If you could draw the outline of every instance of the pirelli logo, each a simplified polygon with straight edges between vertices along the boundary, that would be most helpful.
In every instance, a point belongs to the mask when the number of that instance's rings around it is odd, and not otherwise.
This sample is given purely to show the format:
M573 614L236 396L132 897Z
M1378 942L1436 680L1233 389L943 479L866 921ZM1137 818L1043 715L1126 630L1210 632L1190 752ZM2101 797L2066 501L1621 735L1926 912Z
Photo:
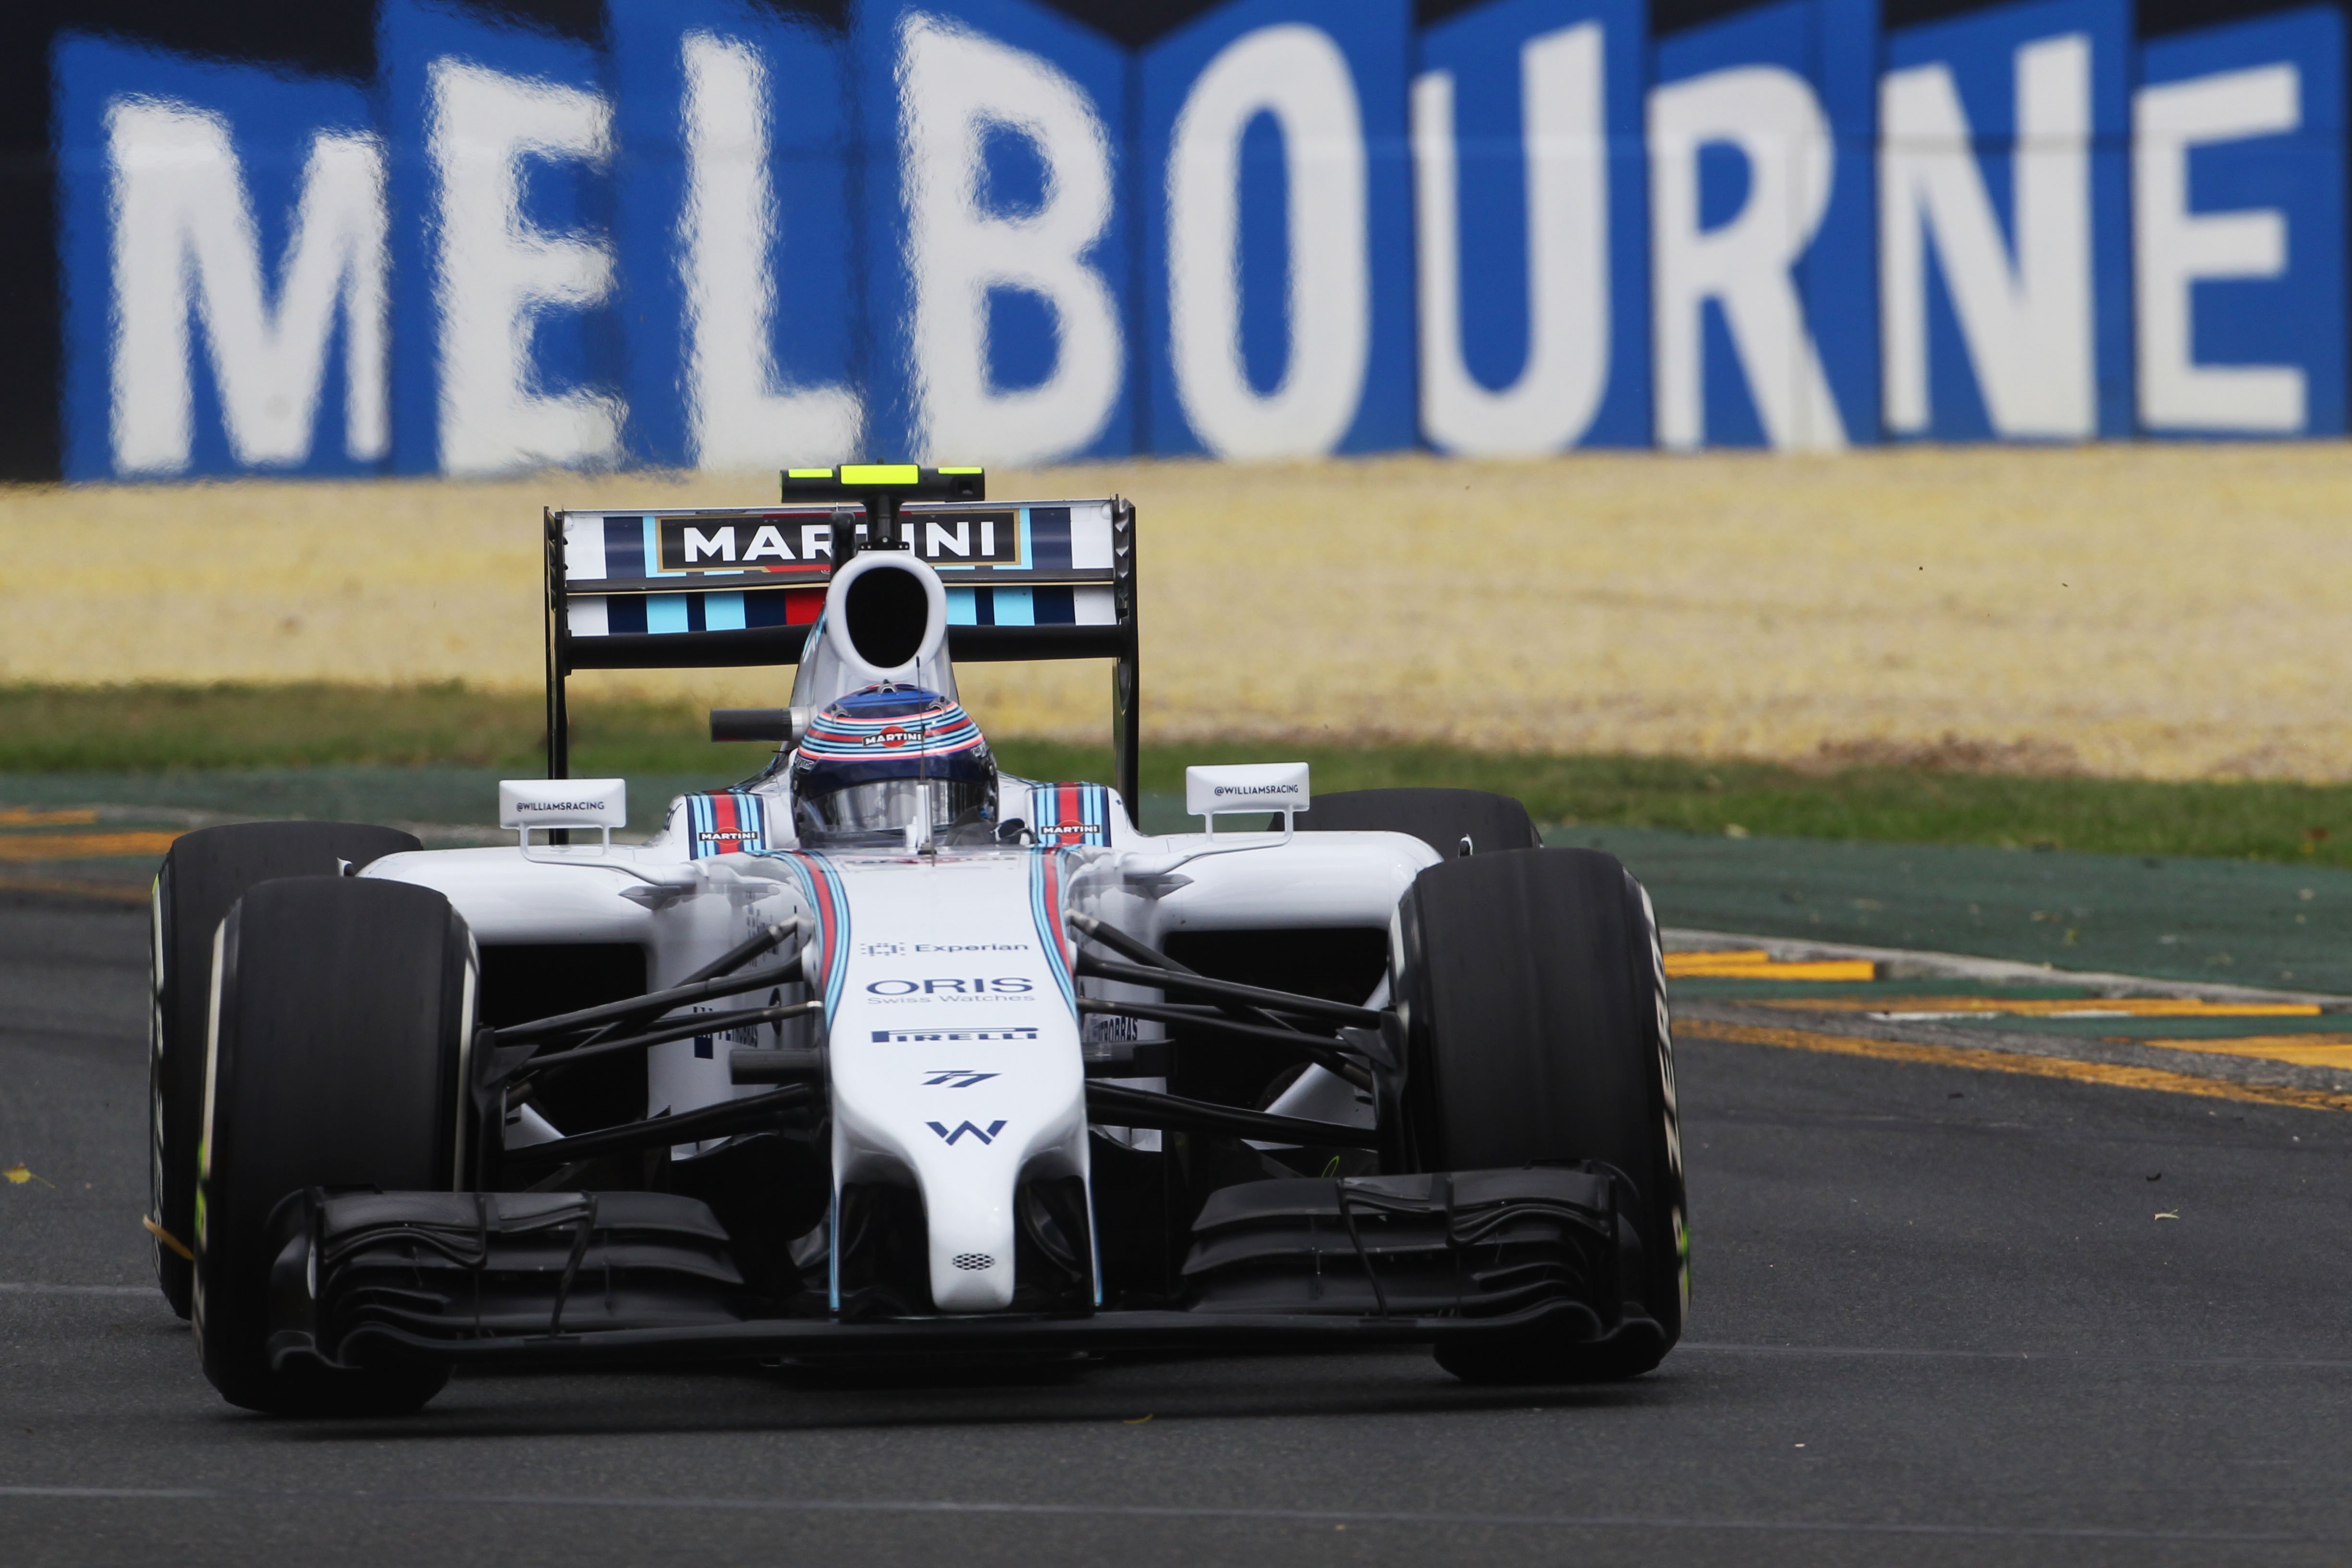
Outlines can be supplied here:
M876 1030L872 1032L872 1041L877 1044L901 1043L1034 1041L1040 1037L1037 1027L1028 1027L912 1029Z

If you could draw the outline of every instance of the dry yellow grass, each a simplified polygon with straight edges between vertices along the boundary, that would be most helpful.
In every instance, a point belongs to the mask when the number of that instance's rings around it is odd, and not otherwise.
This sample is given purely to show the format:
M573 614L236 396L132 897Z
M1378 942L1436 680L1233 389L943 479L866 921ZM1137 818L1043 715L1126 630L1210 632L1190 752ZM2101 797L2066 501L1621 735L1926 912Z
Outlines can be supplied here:
M1159 737L1240 733L1431 738L1494 747L1785 758L1958 749L2004 764L2154 776L2352 777L2352 446L1900 449L1832 457L1591 455L1520 463L1457 463L1419 457L1253 468L1145 461L991 477L996 495L1125 492L1139 505L1147 728ZM0 679L56 681L312 678L536 686L540 668L537 527L541 505L757 503L765 478L556 475L516 481L19 488L0 491ZM1098 667L972 667L965 693L985 723L1008 733L1098 733L1106 683ZM628 677L636 688L754 699L776 690L772 673Z

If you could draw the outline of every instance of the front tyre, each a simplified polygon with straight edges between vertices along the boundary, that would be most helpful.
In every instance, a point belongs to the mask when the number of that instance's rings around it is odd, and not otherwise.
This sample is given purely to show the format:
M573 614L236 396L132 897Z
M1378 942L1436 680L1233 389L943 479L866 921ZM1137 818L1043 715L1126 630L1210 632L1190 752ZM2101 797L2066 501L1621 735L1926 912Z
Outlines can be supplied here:
M1671 1040L1655 923L1646 893L1612 856L1584 849L1523 849L1453 860L1423 869L1401 906L1397 990L1408 1015L1410 1056L1402 1111L1415 1170L1497 1169L1539 1162L1595 1161L1620 1174L1621 1210L1639 1244L1639 1258L1626 1281L1622 1329L1600 1343L1561 1342L1556 1335L1465 1340L1439 1348L1438 1362L1459 1377L1484 1382L1597 1381L1631 1377L1653 1369L1680 1336L1688 1299L1685 1203Z
M1525 805L1516 798L1489 792L1456 788L1400 787L1329 793L1313 798L1310 808L1296 820L1299 831L1391 831L1421 838L1445 859L1541 846L1541 838Z
M202 1113L205 1042L215 938L222 919L247 889L263 880L293 876L330 876L421 845L414 836L393 829L347 822L279 822L226 825L182 835L165 856L153 887L151 907L151 1204L148 1219L159 1283L173 1309L184 1319L191 1310L196 1149Z
M212 968L216 976L195 1198L194 1323L205 1374L229 1403L271 1414L367 1415L406 1413L419 1407L446 1382L446 1369L406 1367L350 1372L302 1361L269 1365L268 1299L272 1262L289 1238L276 1233L273 1218L311 1187L447 1192L462 1186L467 1157L464 1075L478 986L475 948L467 928L441 893L406 884L335 876L268 880L247 890L220 926Z

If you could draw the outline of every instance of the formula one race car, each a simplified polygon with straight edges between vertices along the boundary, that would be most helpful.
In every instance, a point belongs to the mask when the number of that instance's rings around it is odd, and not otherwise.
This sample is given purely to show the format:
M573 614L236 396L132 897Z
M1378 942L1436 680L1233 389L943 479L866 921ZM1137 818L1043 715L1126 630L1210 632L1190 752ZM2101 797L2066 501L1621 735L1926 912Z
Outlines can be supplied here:
M1153 837L1139 831L1134 510L1122 500L987 503L979 469L788 470L780 507L548 514L549 776L500 786L512 846L425 852L397 830L328 822L224 826L179 838L155 887L152 1215L163 1289L194 1321L205 1373L229 1402L267 1412L386 1413L420 1407L460 1363L589 1366L682 1360L922 1365L921 1358L1067 1361L1115 1351L1427 1343L1455 1375L1494 1383L1620 1378L1652 1369L1679 1337L1688 1293L1684 1197L1663 963L1647 895L1610 856L1542 847L1519 802L1463 790L1381 790L1311 797L1305 764L1192 768L1186 803L1204 831ZM775 760L740 785L674 800L658 834L624 845L624 781L567 778L565 679L572 670L797 663L790 707L715 712L714 737L777 742ZM1111 659L1118 786L1009 777L957 699L956 659Z

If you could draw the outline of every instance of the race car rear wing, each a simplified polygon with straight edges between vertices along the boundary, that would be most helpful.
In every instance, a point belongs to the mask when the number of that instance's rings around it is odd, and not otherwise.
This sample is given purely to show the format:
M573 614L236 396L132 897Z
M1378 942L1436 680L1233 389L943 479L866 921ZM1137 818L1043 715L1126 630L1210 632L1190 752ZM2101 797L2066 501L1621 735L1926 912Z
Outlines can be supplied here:
M987 502L982 469L866 465L783 471L780 505L752 508L627 509L544 512L548 776L568 777L567 677L578 669L700 668L796 664L835 572L860 550L906 548L938 570L948 585L948 654L955 662L1110 658L1117 785L1129 802L1139 798L1139 671L1134 581L1134 507L1123 499Z

